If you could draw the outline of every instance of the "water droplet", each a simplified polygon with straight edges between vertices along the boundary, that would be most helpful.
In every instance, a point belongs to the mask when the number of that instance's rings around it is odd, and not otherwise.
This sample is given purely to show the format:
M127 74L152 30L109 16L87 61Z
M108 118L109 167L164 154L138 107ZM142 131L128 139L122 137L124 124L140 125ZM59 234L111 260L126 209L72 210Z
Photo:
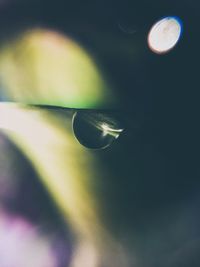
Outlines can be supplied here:
M103 149L109 146L112 142L118 138L120 134L123 130L120 126L119 122L115 119L114 118L109 116L102 113L90 111L79 111L74 114L72 123L73 127L74 134L77 139L79 143L88 148L93 149Z

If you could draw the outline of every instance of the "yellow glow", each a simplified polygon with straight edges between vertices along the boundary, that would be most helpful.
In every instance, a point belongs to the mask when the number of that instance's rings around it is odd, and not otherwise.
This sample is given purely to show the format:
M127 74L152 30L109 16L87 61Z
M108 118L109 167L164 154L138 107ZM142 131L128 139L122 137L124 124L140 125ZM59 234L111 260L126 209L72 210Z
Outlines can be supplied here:
M101 219L101 215L96 197L91 184L94 183L94 179L98 179L98 171L94 169L96 165L95 160L90 151L86 150L77 143L72 133L71 126L66 123L61 125L59 119L53 116L50 112L24 106L18 104L0 103L0 128L22 151L32 163L38 173L41 180L44 184L66 219L70 224L72 231L76 236L78 241L75 254L70 267L82 267L83 259L85 266L90 267L107 266L116 267L127 266L124 260L124 255L119 244L114 241L105 229Z
M23 103L54 105L66 107L85 108L95 108L110 104L114 99L110 89L104 80L91 56L75 42L61 34L48 30L36 29L31 31L26 32L13 42L7 44L0 49L0 70L2 93L7 97L7 101L13 101Z
M39 174L57 202L67 216L70 215L70 218L77 222L72 221L75 228L78 223L78 228L82 233L92 230L85 227L89 220L93 223L91 226L97 224L95 213L97 209L91 197L88 174L90 174L92 170L87 167L91 165L89 155L74 139L73 135L68 131L66 131L60 127L46 114L46 117L41 111L20 107L14 104L0 103L0 113L1 115L0 126L4 131L7 130L7 134L15 141L26 155L31 161Z

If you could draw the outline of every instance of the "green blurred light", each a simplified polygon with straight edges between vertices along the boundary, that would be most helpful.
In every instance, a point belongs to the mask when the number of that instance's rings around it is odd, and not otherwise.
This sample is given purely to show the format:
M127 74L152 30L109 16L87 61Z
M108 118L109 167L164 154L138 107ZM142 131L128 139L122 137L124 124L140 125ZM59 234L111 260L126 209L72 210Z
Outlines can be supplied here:
M79 45L67 37L56 32L47 30L37 29L26 32L19 38L12 43L6 44L0 51L0 72L3 94L7 96L7 101L11 101L29 104L51 105L74 108L96 108L110 105L114 99L110 89L101 74L93 60Z

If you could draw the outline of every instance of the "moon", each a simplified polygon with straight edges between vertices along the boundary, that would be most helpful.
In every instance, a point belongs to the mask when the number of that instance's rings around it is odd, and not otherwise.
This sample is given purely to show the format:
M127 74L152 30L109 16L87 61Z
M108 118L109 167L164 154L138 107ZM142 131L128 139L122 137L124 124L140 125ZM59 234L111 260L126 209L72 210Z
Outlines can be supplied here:
M151 50L156 53L159 54L165 53L172 49L177 43L181 35L182 31L182 25L180 20L176 17L165 17L154 24L150 30L148 36L148 45Z

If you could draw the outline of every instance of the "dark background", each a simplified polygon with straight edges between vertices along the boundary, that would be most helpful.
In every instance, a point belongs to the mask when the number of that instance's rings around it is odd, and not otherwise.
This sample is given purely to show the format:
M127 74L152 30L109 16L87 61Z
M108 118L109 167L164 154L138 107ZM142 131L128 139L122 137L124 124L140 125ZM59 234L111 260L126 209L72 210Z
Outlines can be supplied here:
M197 0L155 1L55 1L1 1L0 8L0 34L2 42L12 38L25 29L36 26L54 29L67 34L82 44L97 60L106 75L111 82L119 99L119 109L128 122L127 131L111 149L94 153L98 156L100 161L110 169L113 176L109 181L102 180L99 191L105 206L105 215L111 230L120 236L124 231L127 235L134 232L134 237L131 241L139 256L138 266L147 267L200 266L199 254L200 250L199 214L200 204L200 172L199 157L200 143L199 138L200 134L199 121L200 112L199 103L200 96L199 67L200 54L199 45L199 22L200 4ZM150 51L147 45L147 34L153 23L162 17L174 14L182 19L183 25L183 33L180 41L174 49L165 55L157 55Z

